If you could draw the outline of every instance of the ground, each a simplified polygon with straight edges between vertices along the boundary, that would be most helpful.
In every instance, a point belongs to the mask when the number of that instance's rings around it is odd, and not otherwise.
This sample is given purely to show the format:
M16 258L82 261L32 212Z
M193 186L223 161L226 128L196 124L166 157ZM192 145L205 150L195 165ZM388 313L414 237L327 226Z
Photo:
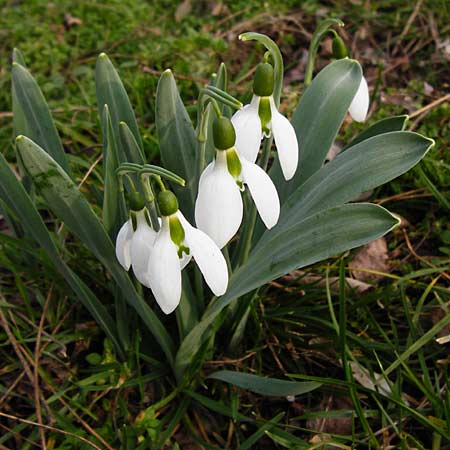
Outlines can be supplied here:
M94 90L95 59L104 50L118 69L136 112L148 160L157 161L159 155L154 121L156 84L163 69L172 68L188 111L193 113L199 90L222 61L229 63L230 91L243 101L249 100L249 87L257 55L254 45L241 44L236 37L246 30L269 34L280 46L286 66L281 109L289 116L300 97L309 41L317 23L325 17L340 17L347 25L340 32L354 58L360 61L372 92L369 124L393 114L409 114L408 128L434 139L437 143L416 169L367 195L370 201L383 205L403 218L401 227L371 246L336 257L273 282L254 302L242 339L232 350L225 345L226 331L222 330L216 340L216 351L203 368L193 396L181 394L165 405L151 406L171 393L175 385L164 364L140 351L152 343L148 336L133 336L135 350L126 362L119 360L86 310L77 303L42 251L27 240L14 239L5 221L0 221L0 429L0 448L21 449L40 447L45 439L47 449L91 448L71 434L81 437L102 448L156 448L155 439L164 448L352 448L447 448L450 431L450 400L448 388L449 277L450 92L450 6L444 1L391 2L243 1L231 2L54 1L4 1L0 23L0 150L15 167L10 90L10 61L12 49L18 46L50 105L77 180L82 181L90 167L94 169L84 184L84 192L96 201L102 181L101 165L93 166L101 154L101 137ZM212 371L225 368L284 378L322 381L322 388L291 401L260 396L203 377ZM69 237L64 249L72 267L100 295L107 295L108 276L79 241ZM339 330L332 320L346 302L346 346L359 363L349 376L342 370ZM336 142L339 149L367 125L345 121ZM373 392L370 384L377 373L390 377L390 400ZM325 40L320 49L316 71L331 61L331 40ZM43 211L49 228L56 226L53 218ZM63 241L68 233L55 233ZM38 428L41 421L52 428ZM137 320L131 312L128 321Z

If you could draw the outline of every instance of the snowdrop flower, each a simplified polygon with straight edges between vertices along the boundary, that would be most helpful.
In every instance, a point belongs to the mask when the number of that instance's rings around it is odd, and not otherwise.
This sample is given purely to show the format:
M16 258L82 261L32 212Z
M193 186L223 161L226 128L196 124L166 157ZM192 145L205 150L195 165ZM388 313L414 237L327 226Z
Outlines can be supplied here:
M277 223L280 212L280 204L278 194L272 181L262 168L238 154L235 146L236 136L231 120L222 116L213 122L213 136L216 149L215 160L207 166L200 177L198 193L195 206L195 218L197 227L209 235L220 248L224 247L236 233L240 226L243 216L243 204L240 191L247 185L260 216L266 227L270 229Z
M360 84L356 93L349 107L349 112L353 120L360 122L364 122L366 118L369 107L369 103L370 97L367 82L364 76L362 76ZM348 52L344 42L336 32L332 30L334 34L332 45L333 56L337 59L342 59L348 57Z
M136 277L141 284L148 285L147 275L147 267L150 256L157 233L151 227L147 211L144 205L144 201L142 196L136 192L130 195L130 199L131 218L123 224L116 238L116 256L119 262L127 272L131 266Z
M282 171L285 179L290 180L294 175L297 169L299 152L298 143L295 131L288 119L278 112L273 96L274 82L274 74L273 67L267 63L262 63L257 66L253 86L253 97L251 103L235 113L231 120L236 131L236 147L240 155L252 163L256 161L261 141L264 136L269 137L273 133Z
M356 93L351 103L348 111L353 119L358 122L364 122L366 118L368 112L369 106L369 91L367 82L364 76L362 76L360 84Z
M161 227L154 241L149 257L145 277L148 286L152 291L157 302L165 314L173 312L180 302L182 287L181 271L189 261L192 256L200 269L208 285L216 296L223 295L226 291L228 283L228 271L226 262L220 250L211 238L203 232L190 225L178 208L178 203L174 194L169 191L161 191L158 197L158 204L162 218Z

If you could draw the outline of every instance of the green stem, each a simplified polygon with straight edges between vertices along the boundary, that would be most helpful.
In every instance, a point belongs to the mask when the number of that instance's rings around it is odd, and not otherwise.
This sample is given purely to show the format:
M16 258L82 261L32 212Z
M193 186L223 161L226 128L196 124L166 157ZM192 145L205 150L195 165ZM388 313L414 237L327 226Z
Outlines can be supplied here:
M251 210L248 220L248 225L246 233L242 238L244 243L239 265L243 265L247 261L251 248L253 234L256 222L257 212L256 206L253 203ZM263 170L266 170L270 157L270 152L272 144L273 139L271 136L269 139L265 139L263 146L262 154L259 163Z
M333 18L324 20L320 23L314 33L309 47L307 64L305 72L304 85L306 88L312 81L314 67L314 63L321 40L324 35L329 32L329 28L334 25L339 26L344 26L344 23L340 19L336 18Z

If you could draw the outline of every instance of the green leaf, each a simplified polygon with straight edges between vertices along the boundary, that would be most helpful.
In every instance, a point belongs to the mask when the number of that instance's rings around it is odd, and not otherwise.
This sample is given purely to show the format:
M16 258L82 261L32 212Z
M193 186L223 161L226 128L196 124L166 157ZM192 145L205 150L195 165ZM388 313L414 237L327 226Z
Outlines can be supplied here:
M118 352L123 354L123 347L117 336L117 331L113 320L104 306L92 292L74 272L70 269L62 258L45 225L41 217L24 188L9 167L4 157L0 153L0 195L2 199L16 215L28 235L33 237L36 242L43 248L54 265L56 269L60 272L84 306L89 310L93 317L108 337L114 344Z
M363 131L352 140L342 151L344 151L361 142L371 137L382 134L394 131L403 131L405 127L408 120L408 115L399 115L382 119L378 121Z
M134 307L139 315L158 342L171 365L173 362L174 346L171 338L156 315L136 290L128 275L116 260L114 245L89 204L73 182L55 161L36 144L24 136L18 136L17 141L17 148L25 168L31 177L36 188L44 198L50 210L65 223L68 228L80 239L110 272L121 290L124 297L130 305Z
M38 85L28 70L14 61L12 69L13 109L14 115L17 115L14 125L15 133L20 134L25 134L42 148L69 174L69 168L67 158L49 109L46 101Z
M382 236L399 224L399 220L385 209L379 206L371 204L348 204L329 209L318 213L294 224L290 227L271 234L270 239L261 240L251 252L247 262L236 271L230 279L228 289L225 295L212 302L199 323L184 340L177 354L175 365L177 376L181 376L195 354L201 346L203 335L221 311L235 299L258 287L291 271L317 262L345 251L365 244Z
M127 156L128 161L133 161L139 164L144 164L145 162L142 156L140 147L136 140L134 135L129 127L124 121L119 123L119 129L120 143L124 151ZM137 162L141 160L141 163Z
M102 117L104 106L106 103L110 109L111 122L116 142L119 143L119 162L130 162L142 165L145 161L142 142L135 116L128 96L121 80L116 70L108 57L105 53L101 53L98 58L96 64L95 79L97 103L100 117ZM119 126L120 122L126 123L132 133L137 144L137 148L131 148L121 145L119 133Z
M116 236L121 226L127 218L125 202L123 192L119 189L120 186L116 170L119 166L118 148L116 138L113 129L108 105L105 105L102 116L102 125L104 140L103 146L104 188L104 192L102 214L103 222L106 229L112 239Z
M206 378L220 380L246 390L265 396L275 396L279 397L294 396L304 394L316 389L322 385L316 382L300 382L261 377L256 375L238 372L226 370L221 370L210 375Z
M23 67L26 68L26 65L25 60L22 53L18 48L14 48L12 54L12 61L19 64Z
M161 157L165 168L174 172L186 180L185 189L173 184L173 188L179 200L181 210L188 220L193 221L195 200L197 188L196 177L196 135L190 119L181 99L171 70L166 70L162 75L158 84L156 98L156 123L160 147Z
M285 413L281 412L276 416L272 419L263 423L258 429L255 433L254 433L248 438L239 446L237 450L248 450L254 448L254 445L264 436L266 432L275 427L276 424L281 420Z
M269 239L272 233L278 233L280 229L284 229L299 221L320 211L351 201L359 195L391 180L406 172L420 161L434 144L432 140L412 132L395 131L372 137L357 144L345 152L340 154L313 175L289 197L283 206L280 215L279 224L272 230L267 232L263 235Z
M352 100L359 86L362 75L360 66L355 60L343 59L334 62L325 67L314 79L303 95L290 121L295 129L299 145L299 162L296 174L290 181L286 182L281 172L278 157L275 161L270 173L277 187L281 203L285 201L292 192L313 174L320 169L343 121Z

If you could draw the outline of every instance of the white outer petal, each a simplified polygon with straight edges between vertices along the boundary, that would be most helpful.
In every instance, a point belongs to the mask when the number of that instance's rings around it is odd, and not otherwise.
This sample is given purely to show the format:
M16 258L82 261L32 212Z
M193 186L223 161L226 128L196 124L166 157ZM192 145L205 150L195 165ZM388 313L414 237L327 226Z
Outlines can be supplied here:
M349 108L349 112L354 121L360 122L364 122L366 118L369 107L369 102L370 98L369 93L367 82L364 76L362 76L360 84L356 93L351 103Z
M135 275L139 282L145 286L150 288L148 273L148 268L149 260L157 234L147 223L143 212L137 212L137 228L131 240L130 251L132 268Z
M274 103L273 97L270 98L271 114L271 127L274 138L283 175L286 180L290 180L294 175L297 169L299 156L299 147L295 131L292 125L286 117L279 113Z
M243 158L241 159L242 169L242 176L249 189L259 214L262 220L268 229L272 228L278 221L280 210L280 203L277 191L271 179L263 169L257 165L250 163Z
M169 226L167 217L163 217L162 226L156 237L149 261L148 268L148 277L150 287L157 302L165 314L170 314L178 306L181 296L181 273L180 264L175 244L171 241Z
M226 163L226 156L224 151L218 151L215 161L209 165L204 171L200 179L198 193L195 206L195 218L197 227L212 238L219 248L223 248L236 233L239 228L242 221L243 213L243 205L240 191L235 181L228 171Z
M255 162L257 158L262 138L263 138L261 122L258 112L260 97L254 95L251 103L235 113L232 117L231 121L235 129L236 135L236 141L235 146L238 151L239 155L244 157L251 162Z
M193 227L188 222L184 217L181 212L177 213L185 232L185 241L192 255L200 269L209 287L216 296L222 295L226 292L228 284L228 269L225 259L220 250L213 240L204 232Z
M116 256L119 262L123 268L127 271L129 270L131 264L130 247L130 241L133 235L133 231L132 222L130 218L129 220L124 223L118 233L116 240L116 245L115 250Z

